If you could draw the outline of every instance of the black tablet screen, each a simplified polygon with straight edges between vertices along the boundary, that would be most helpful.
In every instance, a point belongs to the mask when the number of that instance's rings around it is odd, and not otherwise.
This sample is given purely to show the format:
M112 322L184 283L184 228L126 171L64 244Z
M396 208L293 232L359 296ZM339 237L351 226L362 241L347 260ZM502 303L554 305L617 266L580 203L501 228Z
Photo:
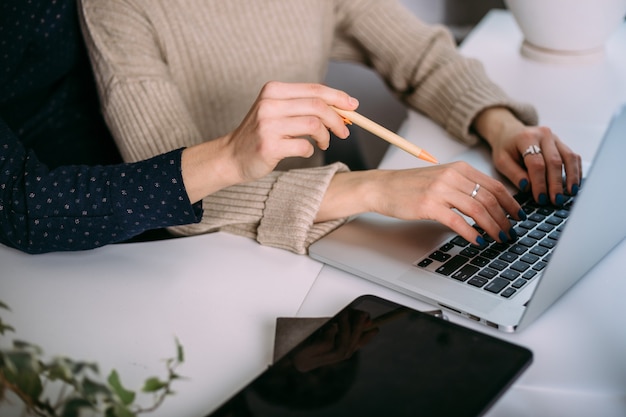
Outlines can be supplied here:
M393 417L408 416L477 416L483 414L530 363L533 355L528 349L466 328L425 313L419 312L373 296L363 296L358 298L213 413L210 417L237 416L273 416L359 416Z

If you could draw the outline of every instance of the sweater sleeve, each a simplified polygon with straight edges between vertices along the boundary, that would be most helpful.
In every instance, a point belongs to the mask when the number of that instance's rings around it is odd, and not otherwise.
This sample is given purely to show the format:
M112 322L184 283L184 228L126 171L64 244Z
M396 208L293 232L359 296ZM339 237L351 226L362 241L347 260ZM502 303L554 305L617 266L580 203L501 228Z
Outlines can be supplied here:
M149 20L130 2L119 0L103 2L82 0L81 20L102 101L104 115L125 160L139 160L167 150L198 143L209 138L204 138L186 108L180 93L169 74L166 59ZM348 170L342 163L326 167L275 172L260 180L226 188L204 199L202 221L198 224L171 229L174 234L187 235L219 231L225 231L255 239L262 244L286 249L299 253L305 253L310 243L342 223L344 219L319 224L313 222L332 176L337 172Z
M396 0L356 0L337 2L338 14L338 32L333 49L333 58L364 63L378 72L395 95L410 107L425 114L443 127L452 135L470 144L477 144L478 138L471 128L474 118L484 109L496 106L508 107L522 122L531 125L537 124L537 114L533 107L508 97L503 90L489 80L481 63L477 60L464 57L459 53L449 31L442 26L425 24Z
M84 250L126 240L146 230L200 221L201 204L192 205L189 201L183 183L181 172L181 149L137 163L105 166L65 166L50 170L40 163L32 151L27 151L6 124L0 119L0 227L0 243L30 253L42 253L54 251Z

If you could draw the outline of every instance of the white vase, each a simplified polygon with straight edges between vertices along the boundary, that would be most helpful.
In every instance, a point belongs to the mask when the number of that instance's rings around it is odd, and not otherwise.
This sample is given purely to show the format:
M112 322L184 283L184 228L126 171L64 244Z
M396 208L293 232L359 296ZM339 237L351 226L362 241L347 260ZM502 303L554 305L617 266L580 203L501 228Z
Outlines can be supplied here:
M604 55L605 44L609 38L624 20L626 13L626 0L505 0L506 5L514 17L524 37L521 47L521 54L531 59L547 62L565 63L586 62L594 62L600 60Z

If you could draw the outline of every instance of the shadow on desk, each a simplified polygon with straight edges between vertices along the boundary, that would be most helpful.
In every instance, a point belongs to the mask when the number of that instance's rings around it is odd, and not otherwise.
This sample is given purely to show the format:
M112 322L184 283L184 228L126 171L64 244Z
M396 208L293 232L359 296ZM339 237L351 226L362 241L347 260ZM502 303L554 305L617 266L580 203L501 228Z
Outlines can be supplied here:
M118 242L117 244L132 243L145 242L165 240L170 239L177 238L180 236L177 236L168 231L168 230L164 228L160 229L149 230L142 233L132 238L122 242Z

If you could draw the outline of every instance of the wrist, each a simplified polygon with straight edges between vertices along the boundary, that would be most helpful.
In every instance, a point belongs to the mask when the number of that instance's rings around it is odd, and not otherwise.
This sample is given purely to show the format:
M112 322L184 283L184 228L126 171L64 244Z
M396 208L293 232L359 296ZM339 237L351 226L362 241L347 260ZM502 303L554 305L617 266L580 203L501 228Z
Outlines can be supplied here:
M378 179L380 176L380 172L376 170L369 170L367 171L356 171L337 173L331 181L325 193L315 221L322 222L355 215L367 212L375 211L377 196Z
M484 110L477 115L472 124L474 129L493 149L501 139L505 137L509 137L515 134L515 132L524 128L524 124L519 119L515 117L511 111L504 107L492 107Z
M219 190L243 181L226 144L227 140L226 136L214 140L201 143L185 149L182 154L181 166L183 179L190 201L193 203Z

